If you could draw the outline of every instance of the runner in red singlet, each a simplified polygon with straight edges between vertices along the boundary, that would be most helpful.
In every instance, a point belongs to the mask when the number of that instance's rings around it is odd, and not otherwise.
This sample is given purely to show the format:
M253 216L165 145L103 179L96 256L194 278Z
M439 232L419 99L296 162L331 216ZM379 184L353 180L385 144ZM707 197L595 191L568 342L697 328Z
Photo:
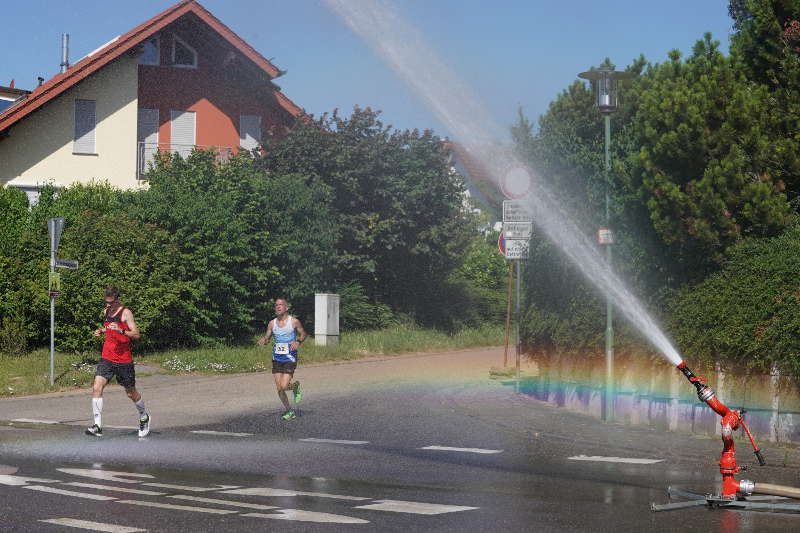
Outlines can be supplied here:
M97 366L93 389L92 405L94 424L86 430L87 435L102 437L102 425L101 416L103 405L103 389L115 375L118 383L124 387L128 396L134 403L139 413L139 437L146 437L150 431L150 416L145 409L144 402L140 394L135 387L135 374L131 348L132 340L141 338L132 313L128 308L122 306L119 299L120 293L118 288L110 286L105 289L105 307L103 315L103 328L95 330L94 335L98 337L105 335L101 359Z

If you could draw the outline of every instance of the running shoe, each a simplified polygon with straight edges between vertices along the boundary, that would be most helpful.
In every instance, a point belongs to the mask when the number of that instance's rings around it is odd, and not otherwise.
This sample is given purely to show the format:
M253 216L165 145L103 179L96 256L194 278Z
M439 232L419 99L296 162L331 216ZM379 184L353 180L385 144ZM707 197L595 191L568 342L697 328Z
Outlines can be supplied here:
M294 410L289 409L286 413L283 414L281 418L284 420L288 420L295 419L296 415L294 411Z
M151 419L148 413L143 416L139 418L139 426L138 437L146 437L150 432L150 423Z
M300 388L300 383L299 381L295 381L293 385L294 398L294 402L295 404L299 404L301 400L302 396Z
M88 435L98 437L103 437L102 428L96 424L95 424L85 430L85 433Z

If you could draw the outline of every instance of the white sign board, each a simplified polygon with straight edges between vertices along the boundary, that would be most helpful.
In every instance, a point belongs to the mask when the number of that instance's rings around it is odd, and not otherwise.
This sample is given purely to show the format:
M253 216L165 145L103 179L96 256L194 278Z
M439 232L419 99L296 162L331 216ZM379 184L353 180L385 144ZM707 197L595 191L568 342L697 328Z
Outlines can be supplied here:
M505 258L511 260L528 259L529 243L527 239L505 239Z
M602 245L607 245L614 244L613 235L611 230L607 228L599 228L597 233L598 235L598 243Z
M503 225L503 233L506 239L530 239L532 232L532 223L528 222L505 222Z
M503 222L532 222L531 208L527 202L518 200L507 200L503 202Z

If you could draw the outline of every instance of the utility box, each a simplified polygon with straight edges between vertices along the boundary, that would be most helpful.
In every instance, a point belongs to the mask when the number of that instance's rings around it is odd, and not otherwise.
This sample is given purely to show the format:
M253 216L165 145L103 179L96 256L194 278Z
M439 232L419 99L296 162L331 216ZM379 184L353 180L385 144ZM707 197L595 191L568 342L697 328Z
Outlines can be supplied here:
M339 319L340 297L338 294L315 293L315 317L314 332L315 344L323 346L339 344Z

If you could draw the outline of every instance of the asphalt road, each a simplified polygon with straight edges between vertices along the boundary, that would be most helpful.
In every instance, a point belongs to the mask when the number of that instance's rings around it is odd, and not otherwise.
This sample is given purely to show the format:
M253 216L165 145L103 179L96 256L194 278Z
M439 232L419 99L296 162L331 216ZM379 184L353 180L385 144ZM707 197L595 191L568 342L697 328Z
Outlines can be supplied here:
M661 513L651 513L650 502L665 503L667 486L712 493L718 480L719 441L612 425L552 407L514 392L513 384L488 379L488 369L503 357L498 349L477 350L302 367L297 374L305 389L299 418L284 422L269 373L206 377L153 375L138 382L153 418L153 433L143 440L135 436L136 411L118 386L107 389L102 440L82 434L91 414L88 392L0 400L0 531L38 532L97 531L150 531L155 532L292 530L297 531L726 531L800 531L800 515L694 508ZM764 447L770 466L750 472L757 481L798 485L798 452ZM739 459L750 463L746 450Z

